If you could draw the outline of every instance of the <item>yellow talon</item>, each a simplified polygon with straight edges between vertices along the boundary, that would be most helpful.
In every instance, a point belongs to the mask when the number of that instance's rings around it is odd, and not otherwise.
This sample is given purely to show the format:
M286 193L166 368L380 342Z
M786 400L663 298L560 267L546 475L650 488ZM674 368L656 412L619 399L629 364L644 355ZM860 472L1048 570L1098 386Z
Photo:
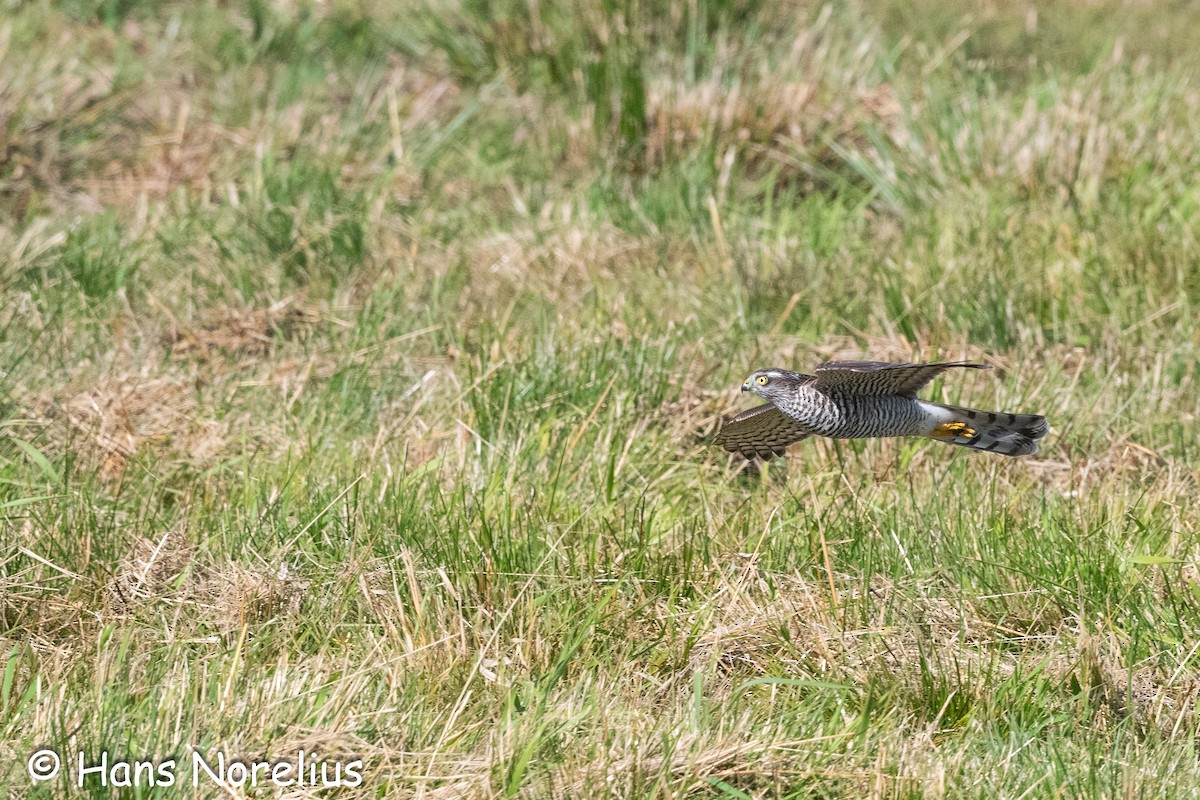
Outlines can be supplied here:
M929 434L934 438L969 438L975 436L975 430L962 422L948 422L938 426Z

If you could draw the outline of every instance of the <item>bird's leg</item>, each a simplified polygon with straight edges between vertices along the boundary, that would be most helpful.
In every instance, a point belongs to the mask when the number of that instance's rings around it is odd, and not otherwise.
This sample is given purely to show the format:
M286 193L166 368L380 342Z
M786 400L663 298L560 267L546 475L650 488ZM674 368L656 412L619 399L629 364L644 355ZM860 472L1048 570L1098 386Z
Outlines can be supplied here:
M976 431L963 422L955 421L941 424L934 428L930 435L933 439L946 439L969 438L975 436Z

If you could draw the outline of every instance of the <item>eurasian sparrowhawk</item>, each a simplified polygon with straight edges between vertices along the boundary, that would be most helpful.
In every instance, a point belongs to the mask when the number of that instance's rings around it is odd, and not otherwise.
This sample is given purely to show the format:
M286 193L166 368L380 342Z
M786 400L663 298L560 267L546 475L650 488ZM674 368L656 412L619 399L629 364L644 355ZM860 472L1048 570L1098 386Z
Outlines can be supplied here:
M921 436L956 445L1012 456L1028 455L1037 452L1037 443L1050 429L1044 416L983 411L929 402L917 398L916 393L940 373L952 368L985 369L987 365L959 362L918 364L863 361L838 361L819 365L814 376L774 368L754 372L741 387L769 401L734 417L719 430L715 442L731 452L742 453L746 458L783 456L788 445L814 435L838 438Z

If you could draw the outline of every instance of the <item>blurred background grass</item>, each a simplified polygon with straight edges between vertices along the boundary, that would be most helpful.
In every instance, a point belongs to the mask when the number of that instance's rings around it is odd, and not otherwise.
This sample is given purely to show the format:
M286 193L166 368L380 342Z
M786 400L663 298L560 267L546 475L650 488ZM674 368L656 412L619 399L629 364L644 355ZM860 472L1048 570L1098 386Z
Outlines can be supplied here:
M0 782L26 793L25 757L37 747L186 760L188 748L281 759L298 749L367 760L363 797L884 797L1191 796L1197 783L1197 407L1200 119L1194 4L1122 2L969 3L923 0L819 4L714 0L147 3L109 1L0 4L0 599ZM916 441L808 442L755 478L703 441L753 368L805 368L830 357L985 359L997 369L933 391L950 402L1048 414L1054 430L1038 458L1006 462ZM112 793L57 781L34 795Z

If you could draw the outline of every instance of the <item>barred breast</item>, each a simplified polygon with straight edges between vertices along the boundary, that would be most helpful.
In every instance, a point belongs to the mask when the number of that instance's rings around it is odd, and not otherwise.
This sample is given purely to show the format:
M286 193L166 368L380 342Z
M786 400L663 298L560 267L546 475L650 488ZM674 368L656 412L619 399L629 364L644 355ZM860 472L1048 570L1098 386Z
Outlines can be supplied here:
M775 405L786 414L812 430L815 434L823 436L840 436L836 432L844 425L843 410L835 401L825 394L806 385L798 388L785 399L775 399Z
M924 435L928 431L929 421L917 400L898 396L867 396L850 393L824 393L808 387L802 387L785 403L776 400L777 407L819 435L836 438L853 438Z
M929 424L926 413L916 399L893 395L879 396L839 393L830 398L832 404L838 408L840 424L826 435L841 438L912 436L927 434Z

